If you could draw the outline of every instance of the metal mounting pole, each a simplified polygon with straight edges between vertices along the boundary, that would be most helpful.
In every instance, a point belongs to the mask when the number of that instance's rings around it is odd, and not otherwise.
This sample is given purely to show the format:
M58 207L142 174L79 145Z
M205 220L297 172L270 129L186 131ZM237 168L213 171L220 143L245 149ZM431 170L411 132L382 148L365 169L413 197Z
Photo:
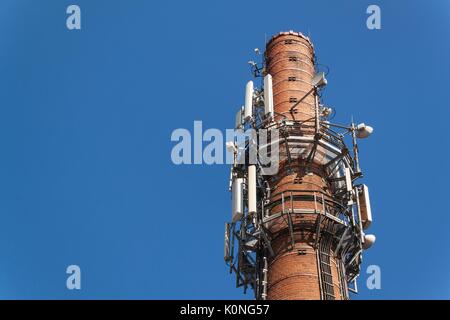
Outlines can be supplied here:
M356 134L356 128L353 122L352 121L351 128L352 139L353 145L354 157L356 169L356 173L358 173L358 175L361 171L359 163L358 147L357 143Z
M314 86L315 94L315 133L318 134L320 130L320 123L319 106L319 100L317 92L317 88L315 87Z

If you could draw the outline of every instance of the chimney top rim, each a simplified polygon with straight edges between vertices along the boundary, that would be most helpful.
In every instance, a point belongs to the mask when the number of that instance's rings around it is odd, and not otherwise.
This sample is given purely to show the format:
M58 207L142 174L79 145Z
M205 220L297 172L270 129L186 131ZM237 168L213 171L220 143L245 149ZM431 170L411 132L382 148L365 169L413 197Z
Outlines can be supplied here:
M267 41L266 46L266 47L273 41L277 38L281 36L291 35L300 37L307 41L311 46L313 48L314 48L313 44L310 38L305 35L301 32L296 32L292 30L288 31L280 32L279 33L272 36L270 40Z

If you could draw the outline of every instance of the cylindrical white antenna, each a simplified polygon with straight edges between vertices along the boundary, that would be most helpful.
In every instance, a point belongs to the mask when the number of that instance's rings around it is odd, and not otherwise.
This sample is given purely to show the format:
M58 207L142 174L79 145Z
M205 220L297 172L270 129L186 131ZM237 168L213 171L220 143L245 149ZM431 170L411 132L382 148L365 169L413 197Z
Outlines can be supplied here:
M253 115L253 102L254 86L253 81L249 81L246 86L245 98L244 115L244 121L247 121L251 119Z

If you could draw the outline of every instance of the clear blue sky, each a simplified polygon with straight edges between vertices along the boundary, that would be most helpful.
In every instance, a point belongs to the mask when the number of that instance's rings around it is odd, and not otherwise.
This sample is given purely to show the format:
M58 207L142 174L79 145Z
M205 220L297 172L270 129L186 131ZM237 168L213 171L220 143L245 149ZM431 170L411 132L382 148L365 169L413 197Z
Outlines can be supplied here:
M234 277L229 275L223 261L223 224L230 218L230 196L227 190L229 167L225 165L174 166L171 161L171 132L176 128L192 128L194 120L202 120L204 127L224 129L233 127L235 110L242 104L244 85L250 77L247 61L253 58L253 47L264 47L265 36L291 29L311 34L320 62L331 68L324 100L337 109L336 122L348 123L351 116L374 126L376 132L360 145L365 181L370 187L375 221L370 231L377 235L377 244L365 254L363 270L370 264L380 265L382 272L382 290L365 290L365 274L361 276L359 298L450 298L450 211L447 205L449 182L448 122L450 113L450 2L445 0L423 1L412 0L382 1L171 1L41 0L1 0L0 5L0 298L253 298L234 288ZM70 291L65 288L66 266L76 264L82 268L82 291ZM82 9L82 31L66 30L66 7L74 2ZM382 11L382 30L370 32L365 25L367 5L379 4Z

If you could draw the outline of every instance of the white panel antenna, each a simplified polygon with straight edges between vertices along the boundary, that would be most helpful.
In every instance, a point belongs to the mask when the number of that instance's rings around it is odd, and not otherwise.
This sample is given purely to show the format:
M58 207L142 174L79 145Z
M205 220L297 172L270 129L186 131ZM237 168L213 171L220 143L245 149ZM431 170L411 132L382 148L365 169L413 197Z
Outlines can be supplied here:
M256 213L257 209L257 205L256 184L256 165L251 165L249 166L248 167L248 212L249 214Z
M265 114L268 115L273 118L274 114L273 95L272 76L269 74L267 74L264 79L264 100Z
M245 98L244 115L244 121L249 121L253 116L253 102L254 86L253 81L249 81L246 86Z
M370 226L372 222L372 217L370 201L369 194L369 190L367 186L363 184L361 190L359 194L359 201L360 211L363 228L364 229L368 229Z
M243 191L244 179L242 178L235 178L232 184L232 222L235 222L241 219L243 215L244 210L243 205Z
M350 192L353 190L352 180L351 175L350 169L347 167L346 166L344 170L345 174L345 178L347 191Z
M235 129L242 129L243 125L243 118L244 106L242 106L238 111L236 114L235 123Z

